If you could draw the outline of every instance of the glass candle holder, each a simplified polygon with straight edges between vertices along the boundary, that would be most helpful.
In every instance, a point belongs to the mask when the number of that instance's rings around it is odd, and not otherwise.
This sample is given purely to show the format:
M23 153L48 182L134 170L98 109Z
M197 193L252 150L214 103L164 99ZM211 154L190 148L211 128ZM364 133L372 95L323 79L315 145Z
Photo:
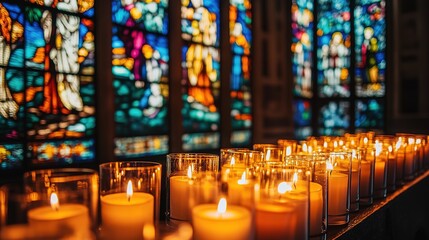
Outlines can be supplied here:
M102 224L101 231L101 239L142 239L142 232L145 225L156 225L159 219L160 200L161 178L162 165L160 163L141 161L127 161L125 162L114 162L104 163L100 165L100 180L101 220Z
M227 198L223 196L222 191L217 191L218 195L210 201L205 203L200 203L194 206L192 210L193 240L224 239L232 239L242 240L253 239L252 232L252 212L248 208L230 203Z
M387 182L388 158L388 151L387 146L383 145L384 144L380 142L376 142L375 145L375 159L374 182L374 192L373 194L375 199L384 198L385 198L387 194Z
M307 167L310 169L309 202L310 202L309 209L309 233L310 239L322 239L326 238L327 224L327 217L328 179L328 172L327 165L329 158L329 153L320 153L307 154L303 153L290 155L286 157L285 164L290 166Z
M283 147L284 149L285 155L289 155L293 154L297 152L297 147L298 145L296 140L283 139L279 139L277 142L278 146Z
M343 225L349 222L350 205L351 191L352 157L351 152L329 152L329 162L327 167L329 171L328 176L328 225Z
M179 221L191 221L192 217L192 208L197 205L203 203L213 201L217 188L217 175L219 167L219 156L213 154L199 153L172 153L167 155L167 177L166 181L167 185L167 192L166 215L167 219L172 223Z
M387 146L388 150L388 161L387 180L387 192L390 193L395 191L396 189L396 168L397 170L396 161L396 155L395 153L392 145L388 145L390 146Z
M75 238L80 239L89 239L93 238L97 224L99 191L98 184L98 176L97 172L91 169L75 168L64 168L60 169L51 169L31 171L24 174L24 186L28 201L27 204L27 219L30 227L35 229L34 234L39 235L47 234L50 236L62 236L64 231L72 231Z
M360 190L360 202L359 202L361 206L371 206L373 202L374 184L375 159L375 150L373 146L368 146L363 148L359 148L360 151L362 151L361 167L360 186L359 184Z
M220 166L222 166L224 162L230 160L231 158L231 153L238 151L244 150L242 151L250 150L246 148L221 148L220 151Z
M305 166L295 166L287 165L283 162L265 162L258 168L259 182L259 187L256 191L255 224L256 239L308 239L309 235L309 209L310 193L309 189L310 183L310 169Z

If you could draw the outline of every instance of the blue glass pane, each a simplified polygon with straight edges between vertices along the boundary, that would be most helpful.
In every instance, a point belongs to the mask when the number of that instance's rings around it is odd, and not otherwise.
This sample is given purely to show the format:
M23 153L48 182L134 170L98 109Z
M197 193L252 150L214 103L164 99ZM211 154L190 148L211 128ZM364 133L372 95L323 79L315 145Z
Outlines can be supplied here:
M250 55L250 51L252 40L252 32L251 28L252 22L252 12L251 14L252 6L250 0L239 1L231 0L230 3L229 13L230 23L230 42L233 53L239 55Z
M308 1L302 0L293 0L291 9L292 19L292 44L291 48L292 54L292 70L294 81L294 86L293 91L295 96L312 97L312 76L313 58L312 58L314 31L314 19L313 10L314 6L312 0Z
M116 138L115 141L115 156L122 158L133 158L145 156L155 155L159 155L168 153L168 136L164 135L158 136L150 136L138 137Z
M136 28L150 32L165 34L167 34L168 30L168 0L162 0L154 1L150 0L130 1L116 0L112 0L112 21L114 24L126 26L132 28Z
M318 0L319 5L317 19L317 81L320 97L330 97L335 96L346 97L350 96L350 75L349 71L350 67L351 41L350 33L351 29L349 0Z
M336 101L331 101L325 104L320 108L319 119L319 135L342 135L347 131L350 126L350 103L345 101L335 102Z
M295 100L294 103L294 125L295 127L299 127L310 126L312 117L311 112L312 110L310 101L304 100Z
M357 0L354 13L355 17L355 41L356 63L355 76L356 74L356 93L358 97L385 96L386 49L386 23L385 14L386 2L383 0Z
M382 100L372 99L367 99L365 100L357 100L355 107L355 127L363 129L384 129L384 105Z
M295 127L294 134L296 139L300 140L304 140L305 139L313 134L312 127Z

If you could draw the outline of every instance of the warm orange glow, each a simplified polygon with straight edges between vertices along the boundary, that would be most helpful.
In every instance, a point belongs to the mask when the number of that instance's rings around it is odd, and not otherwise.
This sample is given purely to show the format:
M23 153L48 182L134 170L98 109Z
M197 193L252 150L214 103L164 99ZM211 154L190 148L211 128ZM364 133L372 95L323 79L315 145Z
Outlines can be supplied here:
M292 152L291 146L287 146L286 149L286 156L290 156Z
M220 214L224 214L226 211L227 206L227 202L225 198L221 198L219 201L217 211Z
M376 152L376 156L379 156L381 154L382 150L382 143L378 142L375 143Z
M55 192L51 194L50 198L50 202L52 209L57 210L59 209L59 200L57 195Z
M131 180L129 180L127 186L127 195L128 201L130 201L133 194L133 188Z
M331 162L327 162L326 164L326 168L328 171L332 171L333 170L333 166Z
M153 224L149 223L143 226L143 239L147 240L151 240L155 239L156 234L155 232L155 228Z
M235 165L235 159L233 156L231 159L230 165L233 166Z

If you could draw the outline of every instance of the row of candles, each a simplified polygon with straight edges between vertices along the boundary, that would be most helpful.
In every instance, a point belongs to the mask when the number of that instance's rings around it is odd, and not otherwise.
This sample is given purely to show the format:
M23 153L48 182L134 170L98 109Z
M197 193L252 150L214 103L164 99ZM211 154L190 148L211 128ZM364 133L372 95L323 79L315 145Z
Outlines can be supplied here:
M429 168L429 136L408 134L378 135L369 133L349 134L339 137L310 137L304 141L280 139L277 144L254 144L253 149L237 148L221 149L220 155L201 153L172 153L167 155L166 170L166 226L159 223L161 191L162 165L156 162L134 161L102 163L98 172L88 169L51 169L26 172L24 177L27 224L0 227L0 239L62 238L89 239L282 239L324 239L329 225L343 225L349 223L349 213L359 211L361 207L373 204L374 199L382 198ZM0 193L0 213L4 216L7 195L3 189ZM100 201L101 225L98 220L98 205Z

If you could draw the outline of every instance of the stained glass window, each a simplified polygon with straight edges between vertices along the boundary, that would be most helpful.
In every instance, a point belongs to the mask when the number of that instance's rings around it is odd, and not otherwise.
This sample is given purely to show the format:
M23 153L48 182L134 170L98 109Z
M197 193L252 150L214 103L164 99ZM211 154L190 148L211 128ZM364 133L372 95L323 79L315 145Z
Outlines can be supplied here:
M291 7L292 21L292 44L291 48L292 54L292 70L294 82L294 86L293 91L295 96L306 97L312 97L312 75L313 57L312 59L314 30L313 1L299 0L294 0Z
M383 129L384 125L384 105L382 100L374 99L367 99L363 100L357 100L355 107L355 127L358 129L370 129L372 130Z
M252 107L250 75L251 67L250 59L252 36L251 27L252 21L251 8L251 4L250 0L245 0L243 1L230 1L229 15L230 25L230 42L232 50L232 63L230 91L231 101L231 109L232 127L231 144L235 147L248 146L250 145L252 121Z
M0 139L0 150L1 168L12 168L20 166L27 158L30 164L37 165L49 162L64 164L77 162L94 161L94 153L95 108L94 99L95 94L94 83L94 21L93 0L82 1L72 0L64 2L28 0L26 5L20 3L0 3L0 9L2 21L0 44L0 114L1 135Z
M319 135L342 135L347 132L350 125L350 103L346 101L340 101L338 102L334 101L330 101L323 105L320 110L319 115Z
M386 4L384 0L357 0L354 13L355 19L355 41L356 65L355 69L356 81L356 95L359 97L384 96L385 92L385 79L386 61L385 57L386 43L386 27L385 10Z
M130 1L112 0L112 19L113 23L112 36L112 72L114 77L115 101L115 122L116 126L115 153L116 157L137 157L146 155L163 154L168 152L168 121L167 117L168 109L167 103L168 99L168 70L169 56L167 32L168 28L168 17L167 12L168 0L152 1L147 0L141 1Z
M318 92L320 97L331 97L335 96L346 97L350 97L350 72L351 36L350 8L348 0L318 0L317 35L317 78Z
M185 133L182 138L184 150L205 149L212 149L219 148L220 144L219 137L220 111L219 106L220 84L220 58L219 47L220 33L219 29L220 25L220 13L218 0L207 0L203 1L182 1L182 19L181 26L184 43L182 50L182 98L184 106L182 110L183 126ZM198 147L194 144L198 141Z
M297 139L304 139L312 134L311 121L312 117L311 110L312 112L311 106L311 102L308 100L295 100L294 103L294 123L295 135Z

